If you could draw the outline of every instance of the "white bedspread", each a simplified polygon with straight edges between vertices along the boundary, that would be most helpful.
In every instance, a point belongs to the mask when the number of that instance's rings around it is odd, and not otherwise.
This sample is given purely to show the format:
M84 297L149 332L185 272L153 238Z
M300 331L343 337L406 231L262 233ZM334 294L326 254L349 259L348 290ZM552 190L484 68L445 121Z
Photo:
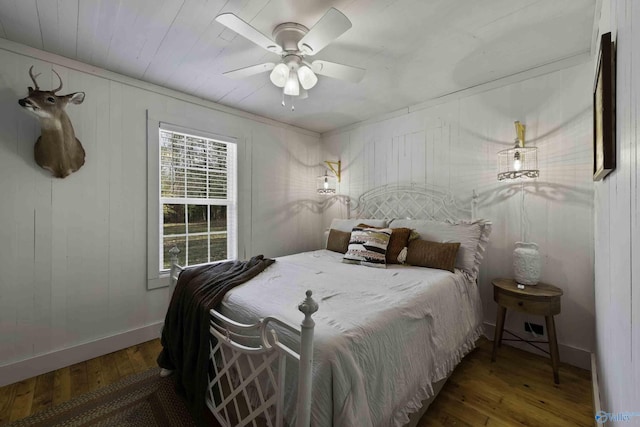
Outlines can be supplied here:
M296 307L310 288L320 308L314 316L315 323L312 426L351 426L356 427L379 426L401 426L409 421L408 415L420 408L421 401L433 395L431 384L446 377L473 346L480 333L482 314L477 286L466 281L462 274L426 268L390 265L386 270L341 263L342 254L321 250L278 258L276 263L252 280L227 293L221 309L224 314L239 321L250 323L261 317L273 315L293 325L299 325L303 317ZM295 396L287 399L286 414L293 415L295 408Z

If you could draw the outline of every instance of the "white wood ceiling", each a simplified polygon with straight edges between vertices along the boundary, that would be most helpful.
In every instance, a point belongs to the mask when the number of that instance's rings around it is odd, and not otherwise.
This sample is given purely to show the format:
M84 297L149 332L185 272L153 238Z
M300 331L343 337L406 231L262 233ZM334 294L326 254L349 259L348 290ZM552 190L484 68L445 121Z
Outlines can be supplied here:
M596 0L153 0L0 0L0 37L153 83L318 132L327 131L436 97L588 51L590 47ZM332 6L338 8L352 20L353 27L314 58L367 68L367 74L361 83L355 84L322 77L307 99L297 101L295 112L281 106L281 90L271 84L267 73L238 81L221 76L222 72L254 64L277 61L278 57L261 49L214 21L215 16L222 12L233 12L269 36L278 23L293 21L310 27Z

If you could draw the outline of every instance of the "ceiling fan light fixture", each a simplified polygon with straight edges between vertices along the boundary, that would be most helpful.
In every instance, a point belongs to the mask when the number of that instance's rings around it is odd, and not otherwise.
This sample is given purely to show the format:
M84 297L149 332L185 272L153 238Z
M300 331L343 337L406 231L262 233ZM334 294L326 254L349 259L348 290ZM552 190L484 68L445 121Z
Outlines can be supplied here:
M317 54L353 26L347 17L337 9L330 7L322 17L310 28L295 22L284 22L274 27L271 38L236 15L228 12L217 15L215 21L267 51L281 55L280 63L268 62L241 68L223 73L227 77L239 79L270 71L270 81L277 87L282 88L283 107L285 96L301 99L309 97L307 91L316 86L320 76L333 78L357 83L361 81L365 73L364 69L317 59L310 63L305 61L305 57Z
M291 96L299 96L300 92L300 86L297 75L296 73L290 73L284 87L284 94Z
M303 65L298 68L297 73L299 80L301 86L306 90L313 88L317 83L318 79L314 72L306 65Z
M277 64L270 74L270 79L275 86L279 87L285 87L290 77L290 72L288 67L285 63Z

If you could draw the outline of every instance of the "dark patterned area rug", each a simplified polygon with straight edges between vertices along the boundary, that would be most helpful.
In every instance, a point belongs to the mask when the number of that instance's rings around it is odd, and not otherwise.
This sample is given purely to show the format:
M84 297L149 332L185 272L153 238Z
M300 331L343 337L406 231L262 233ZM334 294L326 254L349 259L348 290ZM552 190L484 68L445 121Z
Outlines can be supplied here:
M27 418L10 423L7 427L47 427L60 426L79 427L89 426L110 427L114 426L123 427L129 426L190 427L195 425L184 402L175 392L172 377L160 378L158 367L147 371L130 376L104 388L83 395L64 403L34 414Z

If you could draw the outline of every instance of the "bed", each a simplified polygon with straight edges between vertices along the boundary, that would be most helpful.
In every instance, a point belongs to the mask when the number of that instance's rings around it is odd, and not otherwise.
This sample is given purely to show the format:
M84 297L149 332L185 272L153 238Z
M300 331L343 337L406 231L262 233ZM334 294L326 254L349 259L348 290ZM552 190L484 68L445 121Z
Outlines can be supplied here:
M474 264L471 268L450 271L403 265L389 265L384 269L342 263L343 254L324 249L277 258L275 263L253 279L227 292L218 310L212 310L209 379L207 405L221 425L316 426L402 426L415 425L462 357L473 348L482 331L482 308L476 283L479 264L492 225L486 221L475 219L475 197L471 198L471 209L460 208L460 202L447 191L415 185L379 187L366 193L349 205L349 216L359 221L394 218L390 225L428 227L429 233L435 222L441 223L445 234L463 227L479 230L476 252L466 254ZM181 268L174 264L171 275L175 280ZM336 221L337 226L350 228L353 223ZM306 291L305 301L297 306Z

